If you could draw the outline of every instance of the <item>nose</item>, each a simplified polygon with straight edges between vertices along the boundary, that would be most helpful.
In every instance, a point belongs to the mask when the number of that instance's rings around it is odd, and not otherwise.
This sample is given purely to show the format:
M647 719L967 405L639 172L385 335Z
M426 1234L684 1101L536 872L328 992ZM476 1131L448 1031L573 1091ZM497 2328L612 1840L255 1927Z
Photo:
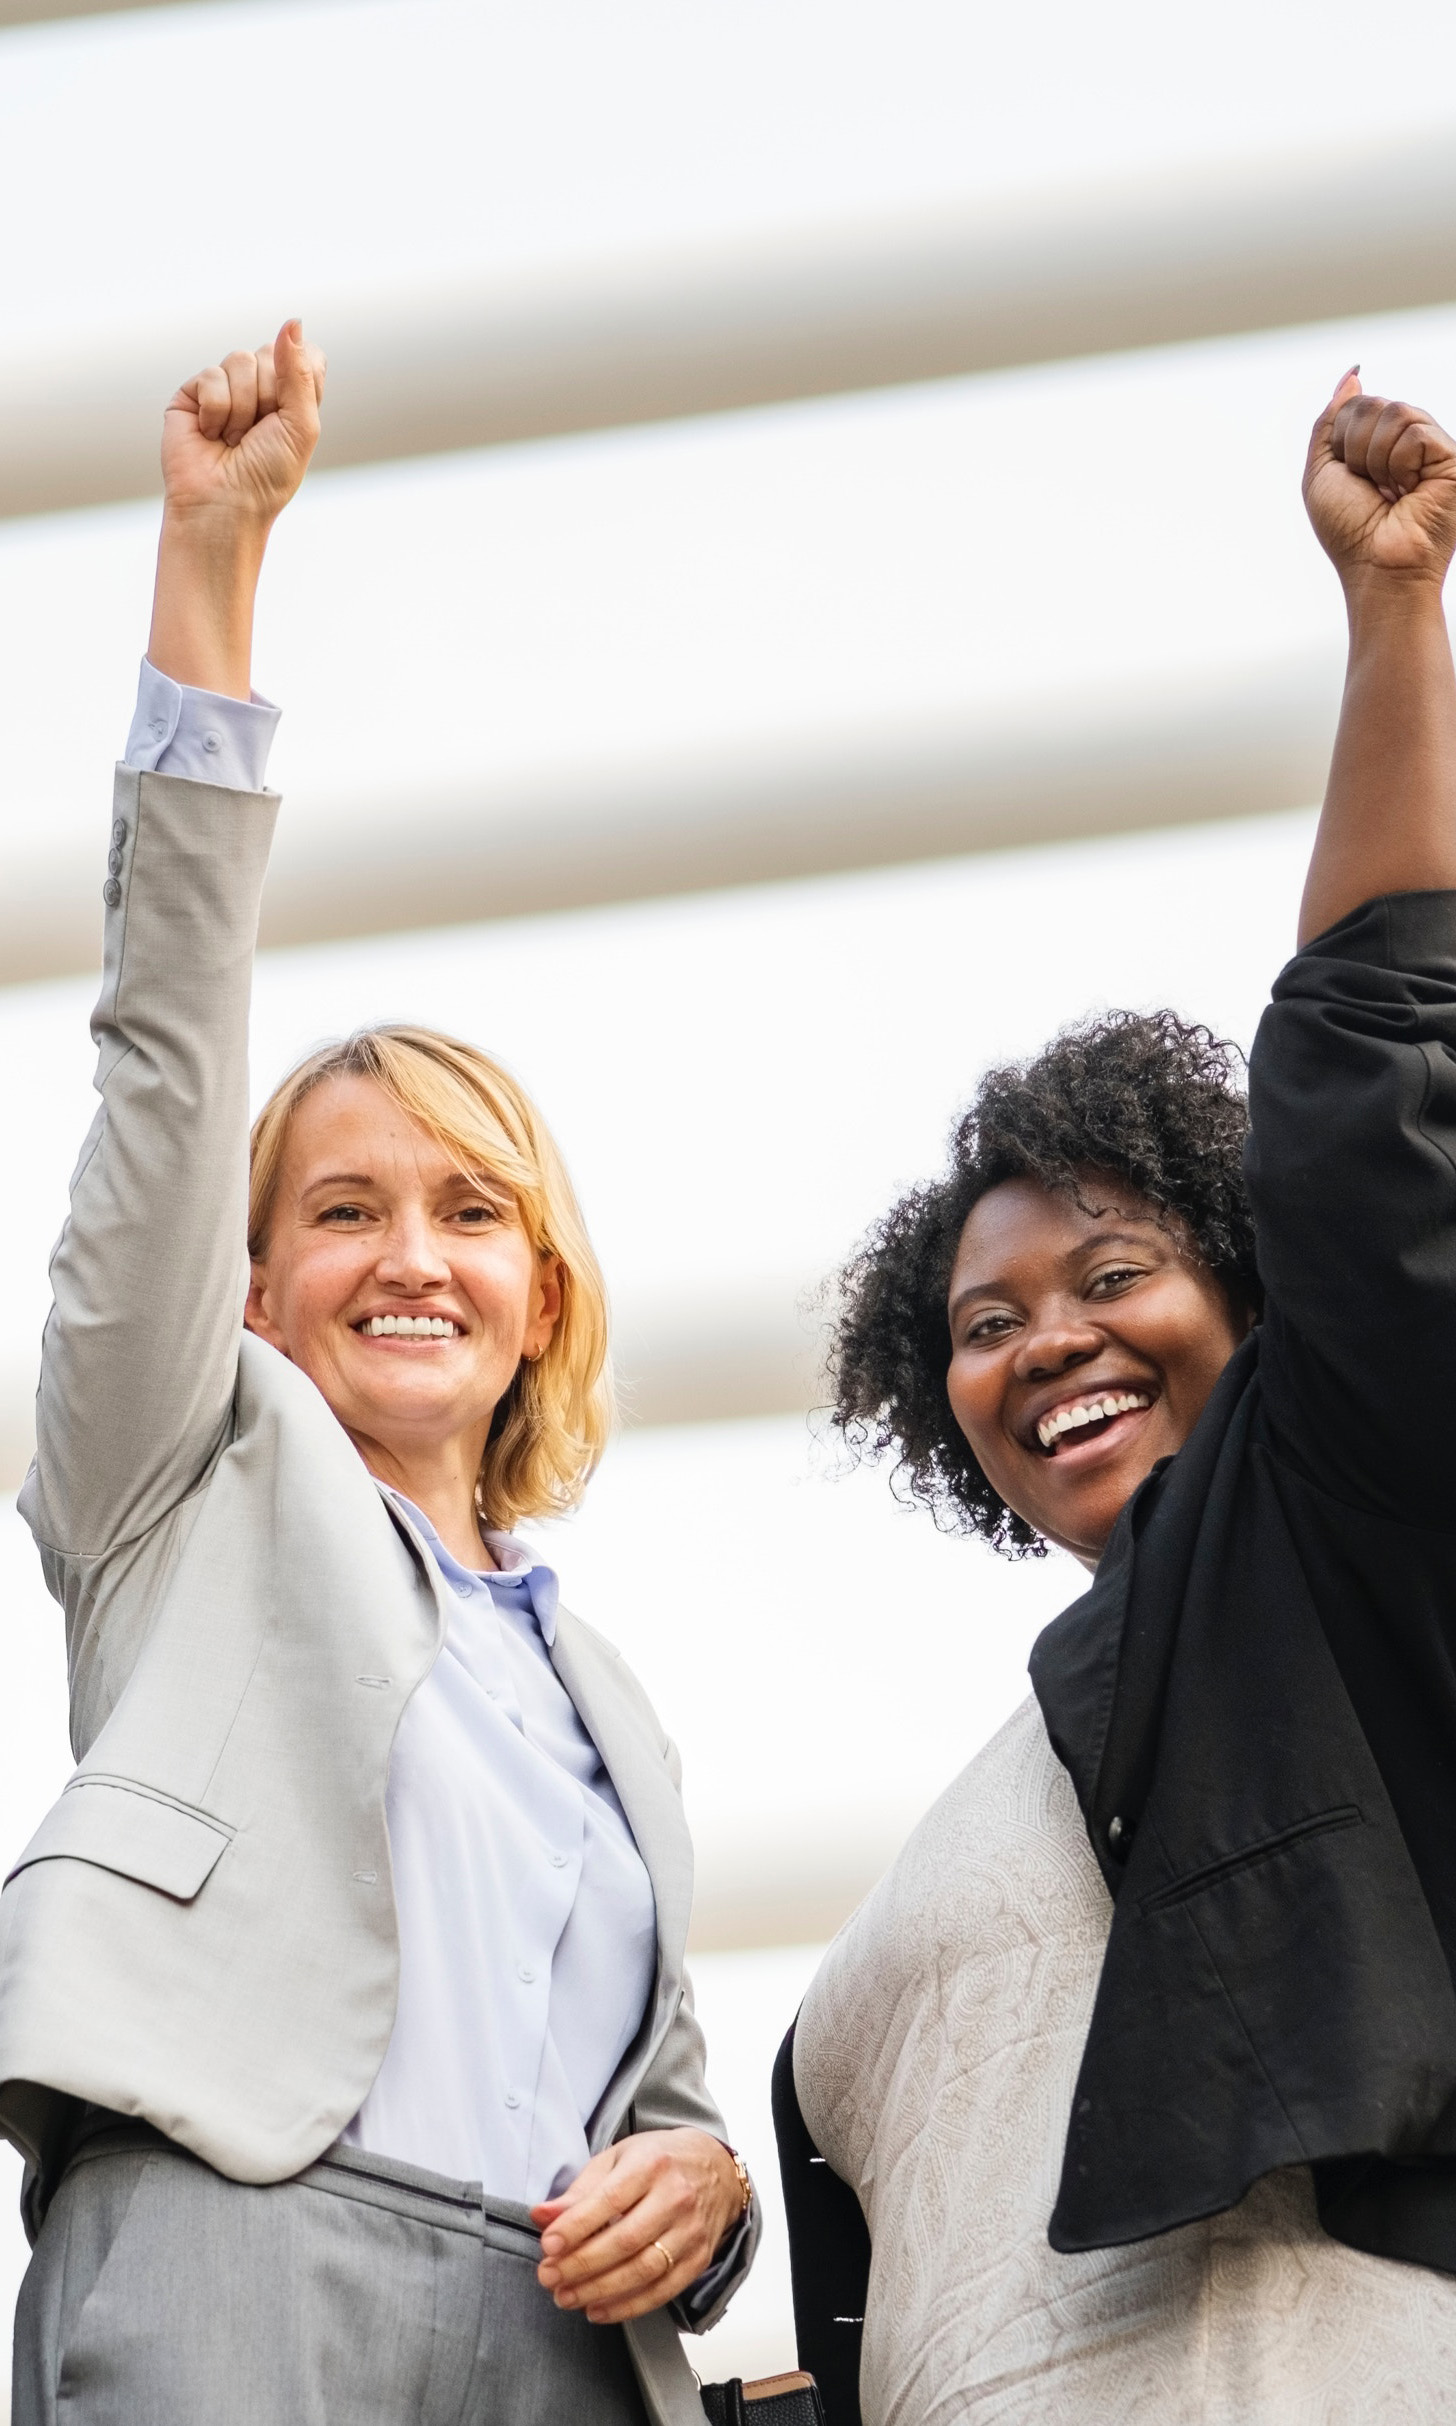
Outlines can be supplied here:
M1100 1329L1086 1319L1084 1310L1061 1306L1049 1306L1028 1326L1019 1339L1014 1369L1019 1380L1037 1382L1055 1378L1096 1357L1103 1343Z
M405 1207L396 1212L384 1236L375 1269L380 1284L402 1294L417 1295L448 1285L451 1270L429 1218L421 1208Z

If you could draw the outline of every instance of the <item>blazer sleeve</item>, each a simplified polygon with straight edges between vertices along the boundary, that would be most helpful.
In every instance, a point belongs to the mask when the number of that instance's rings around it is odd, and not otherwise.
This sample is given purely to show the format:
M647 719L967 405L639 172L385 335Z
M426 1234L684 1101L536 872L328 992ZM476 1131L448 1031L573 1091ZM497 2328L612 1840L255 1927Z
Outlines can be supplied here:
M92 1019L100 1103L71 1184L69 1215L51 1264L53 1303L44 1334L35 1462L20 1505L42 1546L68 1555L98 1555L147 1531L195 1487L224 1441L230 1418L247 1281L248 1010L260 895L279 797L253 794L119 767L116 774L101 993Z
M674 2019L636 2094L626 2127L630 2132L687 2127L700 2129L730 2145L725 2123L707 2087L705 2040L694 2010L691 1982L684 1974L683 1989ZM718 2322L752 2265L762 2231L761 2205L756 2193L746 2213L702 2276L670 2304L671 2313L684 2331L701 2334Z
M1251 1132L1246 1161L1267 1302L1260 1361L1264 1403L1274 1439L1316 1485L1344 1501L1398 1520L1449 1528L1453 1520L1450 1415L1456 1371L1456 892L1427 892L1374 899L1305 947L1282 972L1259 1029L1250 1067Z

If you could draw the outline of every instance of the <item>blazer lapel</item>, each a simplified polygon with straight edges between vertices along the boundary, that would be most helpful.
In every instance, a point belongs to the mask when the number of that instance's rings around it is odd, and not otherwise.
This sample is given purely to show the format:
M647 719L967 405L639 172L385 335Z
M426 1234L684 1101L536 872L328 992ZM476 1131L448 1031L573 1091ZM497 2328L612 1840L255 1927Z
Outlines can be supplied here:
M665 1989L675 2003L682 1974L693 1887L692 1846L680 1799L660 1737L638 1688L616 1652L564 1608L559 1608L551 1655L554 1666L596 1744L624 1810L651 1881L656 1906L659 1949L659 2006Z

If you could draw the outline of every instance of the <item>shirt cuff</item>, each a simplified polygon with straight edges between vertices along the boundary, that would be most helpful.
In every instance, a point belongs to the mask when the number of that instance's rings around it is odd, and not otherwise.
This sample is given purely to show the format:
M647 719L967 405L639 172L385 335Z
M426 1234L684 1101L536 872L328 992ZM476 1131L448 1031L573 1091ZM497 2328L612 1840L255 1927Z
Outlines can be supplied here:
M136 708L125 752L126 766L256 793L265 789L268 757L281 710L255 693L246 701L180 685L142 659Z
M682 2328L690 2332L700 2331L711 2318L737 2268L741 2265L745 2245L755 2219L756 2197L754 2198L707 2269L671 2303L671 2311Z

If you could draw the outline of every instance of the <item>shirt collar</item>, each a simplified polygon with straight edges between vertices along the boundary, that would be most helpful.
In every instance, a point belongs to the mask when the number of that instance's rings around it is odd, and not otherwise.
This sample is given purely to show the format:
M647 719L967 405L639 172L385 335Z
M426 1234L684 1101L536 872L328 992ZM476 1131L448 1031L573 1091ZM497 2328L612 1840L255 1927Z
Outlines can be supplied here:
M482 1528L483 1539L502 1577L525 1588L540 1631L548 1649L554 1643L559 1602L559 1579L555 1570L534 1555L529 1546L514 1535ZM487 1574L484 1579L488 1585L492 1579Z
M482 1529L483 1543L496 1562L500 1578L521 1587L548 1650L554 1644L559 1596L559 1580L555 1570L536 1558L529 1546L511 1533ZM489 1571L464 1567L444 1545L427 1516L402 1493L391 1490L389 1494L424 1536L448 1582L488 1589L494 1579Z

